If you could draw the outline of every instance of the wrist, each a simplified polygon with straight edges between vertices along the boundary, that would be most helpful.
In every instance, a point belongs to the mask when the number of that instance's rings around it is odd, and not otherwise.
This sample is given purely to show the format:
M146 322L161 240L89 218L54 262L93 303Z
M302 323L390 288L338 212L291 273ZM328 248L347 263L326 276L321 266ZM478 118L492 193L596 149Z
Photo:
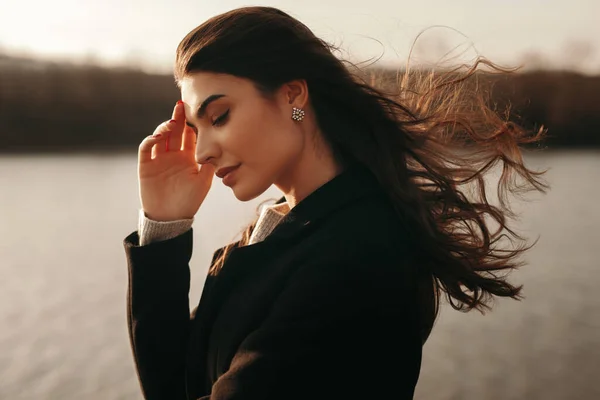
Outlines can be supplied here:
M148 217L142 209L139 209L139 216L138 228L139 240L139 245L142 246L154 242L170 239L180 235L188 231L192 226L194 218L187 218L175 220L159 221L154 220Z
M139 210L143 213L144 217L154 222L166 222L164 223L171 222L180 221L193 219L195 217L193 216L170 216L155 214L150 214L142 210Z

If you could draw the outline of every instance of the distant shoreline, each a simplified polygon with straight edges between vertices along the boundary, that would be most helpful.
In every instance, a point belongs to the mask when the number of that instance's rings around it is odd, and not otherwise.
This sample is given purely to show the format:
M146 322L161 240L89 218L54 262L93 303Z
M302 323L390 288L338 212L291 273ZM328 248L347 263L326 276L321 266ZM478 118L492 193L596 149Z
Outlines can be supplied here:
M137 152L137 147L144 137L151 134L158 124L170 118L173 105L181 96L171 75L151 74L132 69L111 69L98 66L83 66L55 63L43 63L32 60L14 59L0 54L0 154L15 153L66 153L86 151L92 147L97 152ZM488 75L483 70L479 80L483 86L490 86L490 101L496 104L498 112L502 112L507 103L511 105L510 120L533 132L543 125L548 131L541 148L572 149L600 148L600 76L589 76L567 71L539 71L499 75ZM392 69L372 68L363 72L375 71L387 81L393 81L398 71Z

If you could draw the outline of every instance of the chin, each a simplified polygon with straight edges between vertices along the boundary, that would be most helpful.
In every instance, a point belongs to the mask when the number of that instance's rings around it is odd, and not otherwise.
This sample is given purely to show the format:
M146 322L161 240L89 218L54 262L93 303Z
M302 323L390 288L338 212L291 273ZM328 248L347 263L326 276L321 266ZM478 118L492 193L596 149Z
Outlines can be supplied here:
M245 202L250 201L256 198L265 192L271 186L269 185L265 187L254 185L247 185L251 182L243 182L243 181L233 185L231 189L238 200Z

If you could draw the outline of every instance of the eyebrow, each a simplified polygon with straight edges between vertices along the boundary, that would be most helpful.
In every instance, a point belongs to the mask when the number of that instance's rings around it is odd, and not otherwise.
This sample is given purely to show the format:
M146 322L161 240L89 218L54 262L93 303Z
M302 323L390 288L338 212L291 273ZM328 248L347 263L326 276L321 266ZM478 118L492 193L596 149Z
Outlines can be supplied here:
M196 118L198 119L202 119L206 113L206 109L210 103L220 98L225 97L225 94L213 94L209 96L202 102L196 113ZM188 122L186 122L188 126L194 127L193 125Z

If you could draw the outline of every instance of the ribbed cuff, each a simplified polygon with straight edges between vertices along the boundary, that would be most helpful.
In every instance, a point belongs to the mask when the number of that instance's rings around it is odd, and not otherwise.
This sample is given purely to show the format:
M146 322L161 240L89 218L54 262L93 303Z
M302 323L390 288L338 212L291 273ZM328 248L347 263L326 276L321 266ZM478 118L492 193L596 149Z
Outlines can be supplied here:
M142 209L139 209L138 230L139 242L139 246L143 246L150 243L154 242L167 240L178 236L188 231L192 226L194 218L169 221L155 221L148 218L146 216Z

